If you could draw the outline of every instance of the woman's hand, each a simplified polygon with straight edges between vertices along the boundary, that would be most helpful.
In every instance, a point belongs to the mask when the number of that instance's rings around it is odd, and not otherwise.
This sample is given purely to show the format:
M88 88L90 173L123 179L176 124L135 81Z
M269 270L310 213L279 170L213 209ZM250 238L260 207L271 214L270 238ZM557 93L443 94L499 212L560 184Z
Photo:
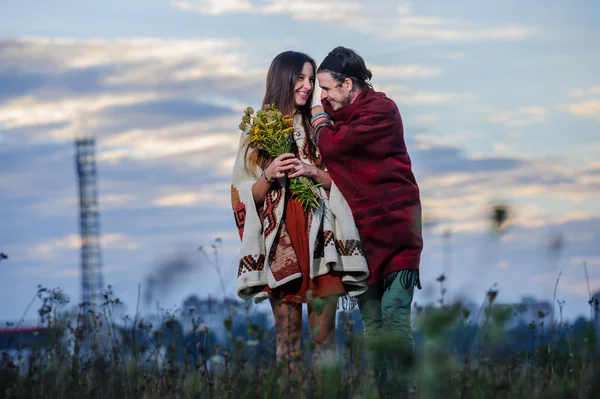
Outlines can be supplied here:
M272 161L267 167L264 171L265 176L269 179L274 179L281 178L287 175L288 171L294 168L294 164L297 159L292 153L286 153L279 156Z
M306 163L297 158L295 158L292 166L291 173L288 174L288 178L293 178L301 176L305 176L309 178L313 178L318 172L317 168L314 166Z

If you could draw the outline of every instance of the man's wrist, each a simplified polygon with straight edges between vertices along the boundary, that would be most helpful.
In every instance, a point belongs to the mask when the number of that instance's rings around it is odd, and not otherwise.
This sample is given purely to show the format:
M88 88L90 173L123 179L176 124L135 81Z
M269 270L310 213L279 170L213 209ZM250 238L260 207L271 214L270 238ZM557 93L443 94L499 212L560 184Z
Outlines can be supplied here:
M329 116L327 113L323 112L317 112L312 115L310 122L313 123L316 119L323 118L329 118Z

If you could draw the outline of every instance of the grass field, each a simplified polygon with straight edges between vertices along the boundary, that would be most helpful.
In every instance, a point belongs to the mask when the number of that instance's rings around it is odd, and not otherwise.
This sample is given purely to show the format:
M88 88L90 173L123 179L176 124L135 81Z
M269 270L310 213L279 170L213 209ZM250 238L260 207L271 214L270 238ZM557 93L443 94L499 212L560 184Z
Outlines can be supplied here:
M271 398L298 397L323 398L378 398L363 357L364 347L360 334L354 334L355 324L351 317L339 323L338 346L340 350L337 363L324 365L319 376L310 365L310 345L305 345L305 366L299 379L284 387L280 382L287 374L286 364L275 365L271 327L248 323L242 333L234 328L234 319L246 316L231 314L222 321L227 337L220 340L203 324L202 315L189 314L190 328L185 329L175 313L166 312L159 327L140 319L117 316L121 302L108 291L101 306L93 307L80 306L75 314L64 311L68 301L59 289L49 290L40 287L37 294L42 304L38 311L42 323L50 329L36 336L29 348L19 347L3 351L0 369L0 391L5 398ZM412 392L416 398L592 398L600 389L600 362L598 357L597 334L589 320L575 325L549 319L542 311L519 335L506 327L515 308L494 305L497 291L490 290L477 318L459 304L440 305L414 309L414 328L419 341L411 372ZM385 352L390 341L384 337L375 344ZM589 305L592 314L598 311L598 301L591 300Z

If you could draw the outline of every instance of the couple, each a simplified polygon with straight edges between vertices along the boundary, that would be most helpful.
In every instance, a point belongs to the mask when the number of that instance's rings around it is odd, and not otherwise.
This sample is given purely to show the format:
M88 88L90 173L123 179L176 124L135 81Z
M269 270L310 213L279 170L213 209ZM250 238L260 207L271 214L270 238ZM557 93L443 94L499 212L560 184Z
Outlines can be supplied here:
M271 159L267 154L250 147L247 133L242 134L233 172L232 205L242 245L237 281L237 292L240 297L257 301L268 298L274 312L278 361L292 359L289 367L297 372L301 363L302 305L308 303L308 320L316 356L336 355L335 320L338 298L347 295L357 300L365 329L369 358L380 392L389 391L392 377L404 385L397 387L407 392L407 373L402 359L411 358L414 348L410 317L414 286L420 287L418 271L422 247L420 195L404 140L402 119L395 103L380 92L375 91L369 82L372 76L361 56L351 49L338 47L329 53L318 68L312 58L305 54L293 51L282 52L273 60L268 72L263 104L275 104L282 113L293 116L293 152ZM322 200L317 208L306 209L290 194L289 179L304 175L318 184ZM311 108L316 78L322 91L320 105ZM384 353L376 348L380 337L386 337Z

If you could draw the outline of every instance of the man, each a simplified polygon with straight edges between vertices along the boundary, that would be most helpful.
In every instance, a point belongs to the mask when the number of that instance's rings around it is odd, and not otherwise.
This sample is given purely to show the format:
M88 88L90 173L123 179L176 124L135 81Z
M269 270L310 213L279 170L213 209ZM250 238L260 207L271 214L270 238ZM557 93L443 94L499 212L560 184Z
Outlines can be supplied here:
M371 275L367 292L358 297L370 358L380 393L390 395L393 388L395 397L408 395L409 364L415 351L411 325L411 309L415 285L421 290L419 278L420 257L422 249L421 206L419 189L412 171L411 161L405 145L402 119L396 104L383 93L375 91L368 81L373 77L362 58L351 49L337 47L323 60L317 72L323 106L315 106L312 111L315 143L317 142L330 176L349 204L359 231Z

